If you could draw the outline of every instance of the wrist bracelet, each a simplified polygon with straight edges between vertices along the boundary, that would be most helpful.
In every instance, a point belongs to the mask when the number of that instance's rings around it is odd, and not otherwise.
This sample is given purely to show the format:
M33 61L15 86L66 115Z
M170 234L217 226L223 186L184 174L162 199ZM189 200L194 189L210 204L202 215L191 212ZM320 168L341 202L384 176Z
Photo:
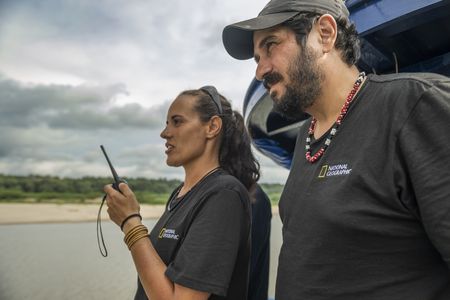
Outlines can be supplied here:
M146 228L145 226L141 224L134 227L124 236L124 241L126 244L140 231L146 230Z
M126 217L122 222L120 226L120 227L123 232L123 228L126 222L130 219L134 217L139 217L139 218L142 222L142 216L138 213L134 213L136 214L132 214Z
M131 251L132 246L138 241L148 236L148 230L145 226L141 224L134 227L125 235L124 240L125 243L130 251Z

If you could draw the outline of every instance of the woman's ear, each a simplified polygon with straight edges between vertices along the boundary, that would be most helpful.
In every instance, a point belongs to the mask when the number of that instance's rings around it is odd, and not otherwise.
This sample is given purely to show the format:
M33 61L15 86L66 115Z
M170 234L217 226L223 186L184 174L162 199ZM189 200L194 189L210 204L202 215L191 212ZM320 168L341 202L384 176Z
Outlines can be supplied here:
M219 135L221 131L222 125L222 119L218 116L216 115L211 118L208 123L207 134L207 138L213 138Z
M336 41L337 35L337 24L333 16L329 14L325 14L320 16L316 23L317 28L321 38L322 50L323 53L329 53L334 47Z

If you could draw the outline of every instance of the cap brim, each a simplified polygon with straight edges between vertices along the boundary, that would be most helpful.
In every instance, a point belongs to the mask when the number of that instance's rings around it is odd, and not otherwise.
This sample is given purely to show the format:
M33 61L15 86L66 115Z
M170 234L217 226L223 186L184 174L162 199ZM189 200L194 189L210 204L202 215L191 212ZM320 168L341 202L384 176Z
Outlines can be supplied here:
M226 50L231 56L237 59L244 60L253 57L253 32L257 30L261 30L273 27L286 21L298 14L300 12L295 11L291 12L287 12L264 15L251 19L226 26L223 31L222 36L223 43Z

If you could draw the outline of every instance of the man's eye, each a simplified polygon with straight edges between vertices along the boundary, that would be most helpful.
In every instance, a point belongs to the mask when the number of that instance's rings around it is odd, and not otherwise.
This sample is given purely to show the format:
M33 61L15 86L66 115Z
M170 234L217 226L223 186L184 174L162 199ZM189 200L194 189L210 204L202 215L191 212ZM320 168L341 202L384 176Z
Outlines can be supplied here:
M266 55L270 55L270 52L271 54L273 48L276 44L275 42L267 42L266 45Z
M266 50L268 53L275 44L275 42L271 41L270 41L266 43Z

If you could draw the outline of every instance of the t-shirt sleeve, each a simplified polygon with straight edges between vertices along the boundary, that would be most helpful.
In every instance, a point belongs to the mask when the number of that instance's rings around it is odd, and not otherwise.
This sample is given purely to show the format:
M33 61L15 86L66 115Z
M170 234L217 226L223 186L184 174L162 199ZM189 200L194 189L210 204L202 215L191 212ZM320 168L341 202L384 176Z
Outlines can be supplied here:
M241 238L246 226L247 218L243 204L239 194L235 191L226 189L215 193L203 202L188 231L175 259L168 267L166 271L166 276L175 283L197 290L204 291L221 296L226 296L229 283L234 269Z
M404 125L399 134L399 144L398 150L401 163L406 171L407 180L404 189L399 191L407 207L413 207L421 221L430 240L439 252L450 269L450 81L446 80L423 93Z

